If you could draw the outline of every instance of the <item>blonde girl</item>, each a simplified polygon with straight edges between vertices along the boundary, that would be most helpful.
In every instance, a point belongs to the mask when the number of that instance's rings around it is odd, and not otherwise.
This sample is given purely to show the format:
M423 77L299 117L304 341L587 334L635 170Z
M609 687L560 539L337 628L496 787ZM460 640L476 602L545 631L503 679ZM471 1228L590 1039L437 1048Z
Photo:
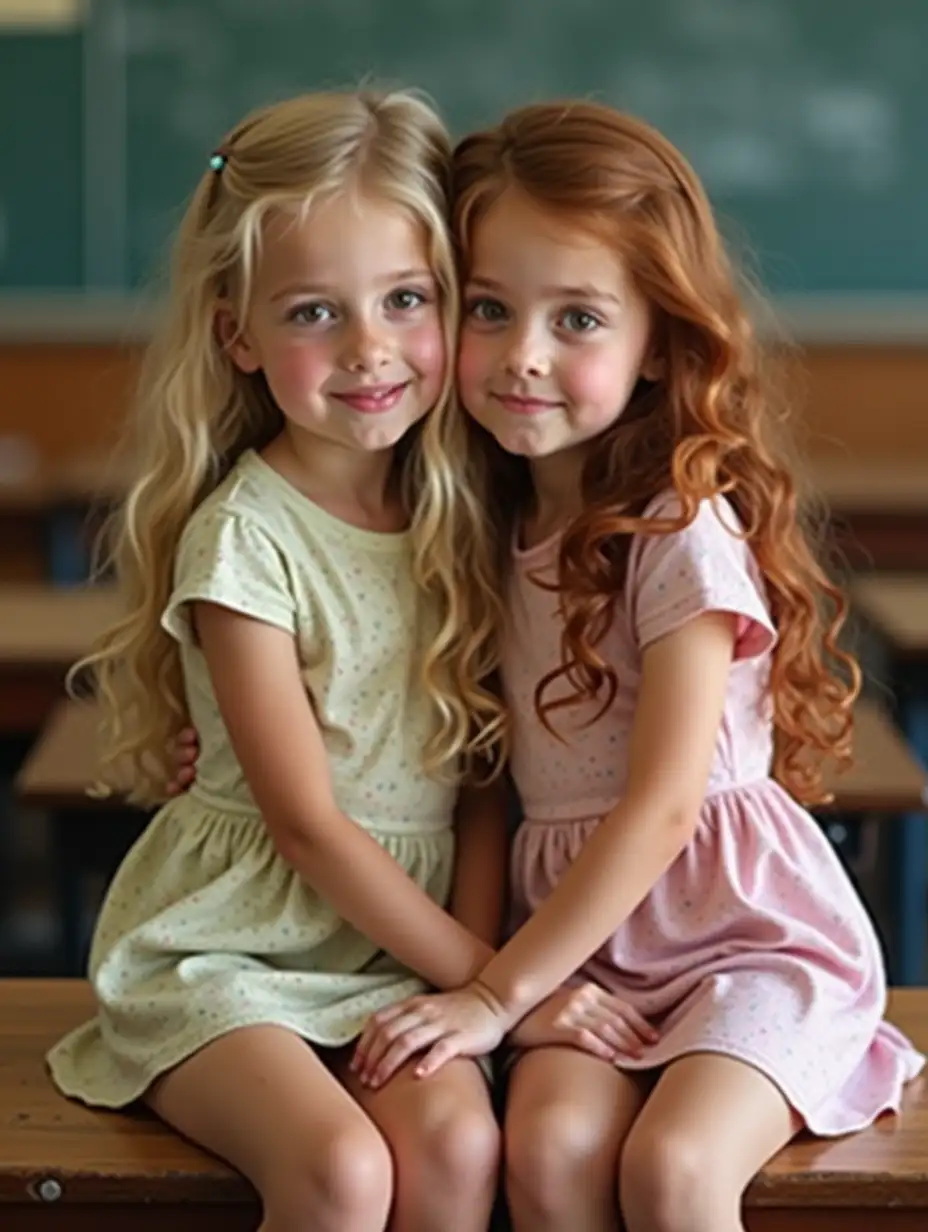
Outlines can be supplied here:
M485 677L477 589L464 621L457 611L459 551L483 518L461 485L462 425L449 414L449 360L456 327L457 293L447 227L450 146L442 123L417 96L399 92L308 95L252 114L234 129L209 161L179 230L166 318L148 356L134 423L137 472L119 522L116 561L126 612L90 662L108 715L109 771L146 804L162 796L175 735L192 719L202 740L198 782L159 811L114 878L98 923L89 964L99 1014L56 1046L48 1060L59 1089L96 1106L121 1107L141 1098L182 1133L231 1162L260 1192L264 1232L396 1231L484 1232L493 1199L500 1145L482 1069L464 1058L424 1085L407 1071L380 1093L363 1087L349 1069L350 1049L371 1014L429 987L458 988L487 963L499 916L503 835L494 791L463 791L457 809L459 852L455 870L455 809L461 777L491 743L492 698L460 683ZM471 733L482 709L490 718L481 744Z

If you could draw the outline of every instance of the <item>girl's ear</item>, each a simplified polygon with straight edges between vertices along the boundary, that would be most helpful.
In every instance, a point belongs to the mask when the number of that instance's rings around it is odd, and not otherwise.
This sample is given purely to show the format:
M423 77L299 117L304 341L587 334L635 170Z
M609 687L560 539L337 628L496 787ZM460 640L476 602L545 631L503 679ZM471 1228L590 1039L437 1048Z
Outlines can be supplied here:
M214 328L217 341L226 352L237 368L245 374L253 374L260 369L261 363L247 331L239 322L231 304L226 300L220 300L217 306L214 321Z

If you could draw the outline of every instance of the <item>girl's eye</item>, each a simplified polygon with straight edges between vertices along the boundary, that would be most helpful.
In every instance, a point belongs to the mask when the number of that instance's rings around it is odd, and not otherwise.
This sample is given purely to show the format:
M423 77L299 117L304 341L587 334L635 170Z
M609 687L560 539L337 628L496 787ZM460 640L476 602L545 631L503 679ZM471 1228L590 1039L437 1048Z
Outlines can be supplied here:
M421 292L406 288L401 288L391 293L387 298L387 304L389 308L407 311L417 308L426 302L425 297Z
M601 326L599 319L589 312L581 309L570 309L562 314L561 323L568 331L577 333L592 332Z
M332 310L325 304L314 302L299 305L293 308L288 315L288 320L304 324L318 324L326 322L334 316Z
M479 321L490 323L496 323L505 319L506 311L504 307L499 301L486 297L482 297L470 301L467 305L467 315Z

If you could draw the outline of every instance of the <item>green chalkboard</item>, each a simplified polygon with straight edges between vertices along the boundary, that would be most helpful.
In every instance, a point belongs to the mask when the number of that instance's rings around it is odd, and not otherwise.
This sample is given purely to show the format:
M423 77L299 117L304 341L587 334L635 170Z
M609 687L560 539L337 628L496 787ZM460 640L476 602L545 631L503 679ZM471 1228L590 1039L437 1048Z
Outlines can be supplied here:
M0 287L46 288L51 287L80 287L83 278L82 259L83 201L81 89L82 73L82 39L72 34L7 36L0 38Z
M491 120L512 104L557 95L585 95L612 101L656 122L690 157L702 175L731 237L751 252L774 293L837 293L928 292L928 0L519 0L92 0L87 34L94 55L88 138L98 153L122 131L124 147L93 183L104 220L90 213L97 245L86 267L98 281L136 285L147 281L211 148L229 126L251 107L301 90L354 84L366 77L418 85L436 98L456 133ZM17 271L48 266L48 255L30 243ZM44 99L35 116L25 109L23 125L38 124L52 104ZM30 185L12 184L10 201L27 201ZM69 229L79 215L80 193L72 189ZM70 154L61 168L39 168L46 177L68 171Z

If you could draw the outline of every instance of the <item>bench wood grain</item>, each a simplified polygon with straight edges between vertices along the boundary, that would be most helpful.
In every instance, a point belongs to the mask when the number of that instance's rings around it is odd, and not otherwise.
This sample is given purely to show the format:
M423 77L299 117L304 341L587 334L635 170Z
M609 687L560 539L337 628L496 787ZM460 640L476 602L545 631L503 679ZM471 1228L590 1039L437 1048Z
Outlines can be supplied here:
M228 1167L173 1133L145 1111L123 1114L92 1110L61 1097L50 1084L44 1065L44 1053L63 1033L92 1014L91 991L84 981L0 980L0 1225L12 1232L61 1232L169 1228L176 1232L241 1232L256 1225L255 1198L248 1184ZM830 1140L798 1139L772 1161L752 1185L747 1202L750 1232L830 1232L837 1229L913 1232L928 1226L928 1083L921 1077L906 1090L902 1117L886 1116L861 1134ZM889 1016L924 1048L928 1048L928 989L905 989L891 993ZM42 1194L60 1194L55 1201L42 1201Z

